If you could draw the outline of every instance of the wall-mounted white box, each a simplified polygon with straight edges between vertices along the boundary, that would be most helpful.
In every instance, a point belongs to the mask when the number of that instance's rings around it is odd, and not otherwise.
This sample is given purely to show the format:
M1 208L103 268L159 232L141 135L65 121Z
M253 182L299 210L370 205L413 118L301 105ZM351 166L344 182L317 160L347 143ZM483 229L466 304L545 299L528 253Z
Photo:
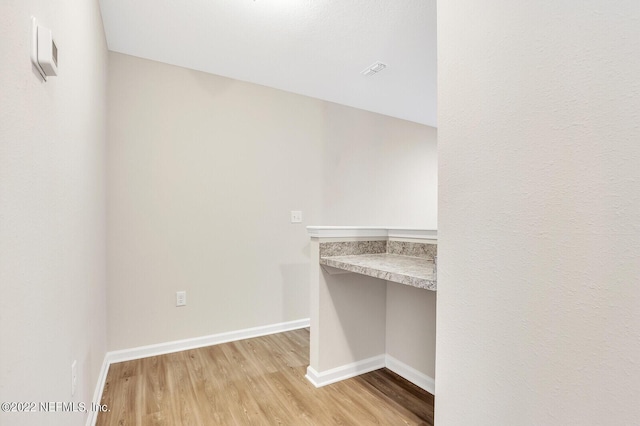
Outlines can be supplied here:
M32 16L32 35L31 58L32 62L45 81L48 76L56 76L58 73L58 51L57 46L53 38L51 30L39 25L36 18Z

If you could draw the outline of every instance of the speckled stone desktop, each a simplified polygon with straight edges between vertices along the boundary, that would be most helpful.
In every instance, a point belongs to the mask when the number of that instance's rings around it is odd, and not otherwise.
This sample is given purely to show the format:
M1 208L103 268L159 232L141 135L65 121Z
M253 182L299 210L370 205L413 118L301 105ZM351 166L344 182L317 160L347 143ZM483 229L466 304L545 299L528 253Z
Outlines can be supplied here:
M320 264L415 287L435 291L437 287L434 258L437 254L437 245L433 244L407 242L399 241L351 241L349 242L334 242L320 243Z

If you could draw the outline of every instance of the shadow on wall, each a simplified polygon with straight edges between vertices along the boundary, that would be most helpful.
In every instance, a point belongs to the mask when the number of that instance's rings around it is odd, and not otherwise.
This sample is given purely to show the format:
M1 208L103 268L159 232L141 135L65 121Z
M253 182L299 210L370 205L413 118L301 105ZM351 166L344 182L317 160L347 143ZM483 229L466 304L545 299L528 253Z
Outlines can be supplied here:
M386 281L362 275L349 273L333 275L326 281L331 300L331 307L335 312L339 323L334 325L340 328L341 337L349 346L352 362L356 362L385 353L386 290ZM338 334L338 329L330 332ZM323 269L322 274L329 275Z

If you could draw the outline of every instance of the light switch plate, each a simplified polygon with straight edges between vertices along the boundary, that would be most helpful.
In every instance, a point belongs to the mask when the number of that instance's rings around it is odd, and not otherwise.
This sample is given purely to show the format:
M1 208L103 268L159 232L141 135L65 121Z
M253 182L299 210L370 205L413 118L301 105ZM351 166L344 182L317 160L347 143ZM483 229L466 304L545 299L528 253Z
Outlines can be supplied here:
M291 211L291 223L301 223L302 221L302 211Z

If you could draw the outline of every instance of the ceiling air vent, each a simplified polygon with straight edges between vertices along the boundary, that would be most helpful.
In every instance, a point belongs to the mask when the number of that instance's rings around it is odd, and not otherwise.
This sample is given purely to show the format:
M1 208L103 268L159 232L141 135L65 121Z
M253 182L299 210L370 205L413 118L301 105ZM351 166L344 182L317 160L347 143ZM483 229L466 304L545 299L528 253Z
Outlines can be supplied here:
M373 64L362 71L361 74L368 76L374 75L385 69L387 65L383 63L378 61Z

